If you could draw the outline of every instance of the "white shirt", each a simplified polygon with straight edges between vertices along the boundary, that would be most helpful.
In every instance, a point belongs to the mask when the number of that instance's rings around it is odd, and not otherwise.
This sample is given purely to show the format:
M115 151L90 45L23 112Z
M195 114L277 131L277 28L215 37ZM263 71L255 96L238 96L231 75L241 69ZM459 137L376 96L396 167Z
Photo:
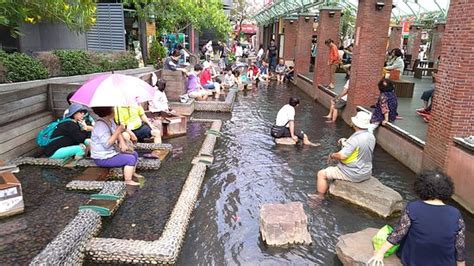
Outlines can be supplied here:
M236 49L235 56L240 57L243 55L243 51L242 46L236 46Z
M159 90L156 90L154 94L154 96L152 100L148 102L149 104L149 110L152 112L165 112L169 111L168 102L167 97L165 93Z
M257 56L260 60L262 58L264 53L264 49L263 48L259 49L259 50L257 54Z
M232 74L226 74L224 78L224 84L228 85L229 86L233 86L235 84L236 80L235 76Z
M284 126L289 127L288 121L294 121L295 113L295 108L288 104L287 104L283 106L279 111L276 118L276 126Z
M344 86L344 89L347 89L349 86L349 80L347 80ZM347 101L347 94L342 97L341 98L342 100Z

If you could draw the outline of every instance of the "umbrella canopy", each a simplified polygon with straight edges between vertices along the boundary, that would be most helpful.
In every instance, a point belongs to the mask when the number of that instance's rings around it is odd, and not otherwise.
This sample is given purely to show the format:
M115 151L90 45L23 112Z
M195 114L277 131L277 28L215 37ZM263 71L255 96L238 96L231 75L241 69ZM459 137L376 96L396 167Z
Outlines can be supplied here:
M136 77L119 74L104 74L93 78L80 87L70 100L90 107L126 106L136 105L139 103L151 100L154 94L154 88L144 81Z

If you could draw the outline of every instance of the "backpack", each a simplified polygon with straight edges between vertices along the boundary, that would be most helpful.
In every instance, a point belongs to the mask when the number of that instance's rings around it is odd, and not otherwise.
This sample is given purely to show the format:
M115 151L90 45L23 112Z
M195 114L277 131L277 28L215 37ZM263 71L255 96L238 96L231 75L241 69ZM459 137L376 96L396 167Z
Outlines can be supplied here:
M36 138L36 140L37 144L41 147L45 147L52 142L62 137L63 136L58 136L54 138L52 138L52 136L58 125L63 122L72 121L70 118L63 118L52 122L42 129L38 134Z

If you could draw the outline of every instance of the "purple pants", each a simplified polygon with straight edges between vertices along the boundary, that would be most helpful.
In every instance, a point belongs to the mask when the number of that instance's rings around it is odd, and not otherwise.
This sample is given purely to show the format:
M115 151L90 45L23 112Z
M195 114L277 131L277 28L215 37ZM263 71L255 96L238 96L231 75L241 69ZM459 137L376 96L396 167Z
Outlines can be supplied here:
M100 167L111 168L127 166L135 166L137 163L138 159L138 155L137 151L132 153L120 153L110 158L106 159L94 159L95 164Z

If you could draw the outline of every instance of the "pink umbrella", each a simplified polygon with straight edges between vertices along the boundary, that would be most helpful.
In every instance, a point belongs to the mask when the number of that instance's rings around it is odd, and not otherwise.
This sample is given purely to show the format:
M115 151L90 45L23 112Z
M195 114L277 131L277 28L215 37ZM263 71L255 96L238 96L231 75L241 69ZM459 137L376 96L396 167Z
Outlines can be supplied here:
M95 77L88 81L77 90L70 100L90 107L127 106L137 105L139 103L151 100L154 94L154 88L144 81L136 77L119 74L103 74Z

